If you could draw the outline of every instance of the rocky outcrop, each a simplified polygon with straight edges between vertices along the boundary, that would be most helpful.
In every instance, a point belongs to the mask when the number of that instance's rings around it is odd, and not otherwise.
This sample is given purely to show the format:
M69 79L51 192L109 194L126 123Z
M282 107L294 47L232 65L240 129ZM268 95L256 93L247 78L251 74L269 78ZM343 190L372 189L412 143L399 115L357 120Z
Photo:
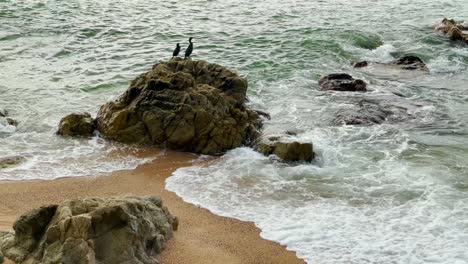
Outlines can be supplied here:
M423 60L416 56L408 55L407 56L403 56L390 62L391 63L372 63L374 64L385 65L390 66L397 67L404 70L414 70L429 71L429 70ZM373 64L367 61L361 61L353 64L354 68L361 68L366 67Z
M447 36L452 40L466 42L464 43L468 44L468 26L456 22L455 20L451 19L444 18L441 22L437 24L433 27L436 31L444 33Z
M73 113L63 117L60 121L59 126L57 134L65 136L84 137L92 137L93 133L96 128L96 123L89 113Z
M354 79L351 75L343 73L336 74L332 74L325 76L319 80L320 90L346 91L359 92L363 92L367 91L366 87L366 83L362 80L358 79Z
M90 198L79 200L68 200L60 205L50 205L33 210L18 218L14 224L15 233L6 233L0 234L0 248L6 257L18 264L60 263L67 264L85 264L98 263L107 264L130 263L153 264L158 263L153 257L162 250L166 241L172 237L173 231L177 229L178 222L162 204L161 198L155 196L148 197Z
M305 161L310 162L314 158L313 145L312 143L302 143L295 140L293 136L287 135L272 135L268 136L262 136L258 141L255 147L257 151L267 156L276 155L280 159L284 161Z
M25 157L21 156L9 156L5 157L0 157L0 169L11 167L20 164L26 160Z
M176 58L169 61L156 64L151 70L132 81L127 91L116 101L107 103L101 107L97 116L97 130L106 138L127 143L136 143L162 145L173 149L205 154L215 154L250 143L258 136L261 120L256 112L251 110L245 105L247 86L247 81L231 71L219 65L201 61L184 60Z

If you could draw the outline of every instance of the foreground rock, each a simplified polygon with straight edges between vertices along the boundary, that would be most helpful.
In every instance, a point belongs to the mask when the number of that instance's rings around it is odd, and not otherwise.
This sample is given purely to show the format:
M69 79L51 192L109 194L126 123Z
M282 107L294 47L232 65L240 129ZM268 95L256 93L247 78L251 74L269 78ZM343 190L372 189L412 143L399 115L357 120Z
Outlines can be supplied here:
M416 56L408 55L407 56L403 56L397 59L385 64L386 63L373 63L375 64L392 66L397 67L404 70L414 70L429 71L429 70L423 60ZM353 64L354 68L361 68L366 67L373 64L367 61L361 61Z
M84 137L88 137L92 136L94 131L96 128L96 124L94 120L89 113L72 113L62 118L59 124L59 128L58 129L57 134L67 136Z
M258 137L261 124L261 120L258 113L245 106L247 86L247 81L231 71L219 65L201 61L183 60L178 57L167 62L158 63L148 72L141 75L132 82L126 92L115 101L107 103L100 108L96 120L97 129L105 138L126 143L153 144L179 150L205 154L218 154L230 149L249 144ZM80 125L70 125L74 127Z
M153 257L162 250L166 241L172 237L173 231L177 229L178 222L162 204L161 198L155 196L147 197L97 198L89 198L81 200L69 200L60 205L50 205L33 210L18 218L14 224L15 233L6 233L0 234L0 247L6 257L18 264L23 263L31 264L48 263L79 264L103 263L101 264L132 263L153 264L158 263Z
M351 75L343 73L336 74L331 74L324 77L319 80L320 90L324 90L343 91L363 92L367 91L366 87L366 83L362 80L358 79L354 79Z
M261 137L255 147L257 151L267 156L271 155L275 155L279 158L284 161L305 161L310 162L314 158L313 145L312 143L301 143L295 140L292 136L288 135L271 135Z
M462 41L468 44L468 26L458 23L455 20L451 19L444 18L442 21L434 26L434 29L447 35L451 40L458 41Z

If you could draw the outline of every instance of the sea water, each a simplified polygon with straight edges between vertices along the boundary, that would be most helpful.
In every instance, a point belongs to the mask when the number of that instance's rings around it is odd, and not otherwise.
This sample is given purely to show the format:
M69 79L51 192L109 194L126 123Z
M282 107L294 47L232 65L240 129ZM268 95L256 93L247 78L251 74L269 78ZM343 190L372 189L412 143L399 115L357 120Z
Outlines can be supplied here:
M158 61L169 59L177 42L185 49L188 37L195 37L193 59L202 59L235 69L249 81L250 106L271 113L272 119L265 122L264 133L296 132L298 141L313 143L317 158L311 163L283 163L244 147L232 150L207 166L179 168L167 182L167 187L185 199L221 215L252 221L262 230L261 236L285 245L309 263L468 263L468 45L450 41L430 28L444 17L463 20L468 13L468 3L464 0L439 1L431 0L363 0L281 1L273 0L201 1L0 1L0 105L20 124L15 128L0 126L0 157L18 155L26 158L21 165L0 170L1 180L48 179L66 176L95 175L115 170L132 168L147 160L123 153L133 153L138 147L111 143L95 137L91 139L73 139L57 137L54 133L60 118L71 112L87 111L95 115L100 105L122 93L132 79ZM336 126L332 121L337 114L354 109L358 100L370 100L399 111L393 121L373 126ZM318 91L318 80L324 74L346 72L366 81L370 90L366 93L332 93ZM384 63L406 54L420 56L428 64L429 73L399 71L376 67L352 69L351 62L363 60Z

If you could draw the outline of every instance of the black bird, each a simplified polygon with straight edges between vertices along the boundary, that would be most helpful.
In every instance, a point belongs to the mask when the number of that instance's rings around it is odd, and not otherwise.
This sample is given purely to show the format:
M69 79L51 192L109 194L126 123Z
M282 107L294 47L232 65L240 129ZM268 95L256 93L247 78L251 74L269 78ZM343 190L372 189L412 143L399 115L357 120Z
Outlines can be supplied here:
M173 52L173 58L179 55L181 47L180 46L178 42L176 46L176 47Z
M185 57L183 58L187 58L190 57L191 53L192 55L193 48L192 37L189 38L189 43L190 43L186 50L185 51Z

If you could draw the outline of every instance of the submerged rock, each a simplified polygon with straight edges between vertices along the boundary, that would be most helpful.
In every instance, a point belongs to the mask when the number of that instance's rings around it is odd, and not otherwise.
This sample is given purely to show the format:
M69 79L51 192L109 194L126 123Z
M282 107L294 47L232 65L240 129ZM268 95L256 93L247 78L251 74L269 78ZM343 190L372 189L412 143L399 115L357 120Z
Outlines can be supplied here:
M468 26L456 22L455 20L451 19L444 18L441 22L435 25L434 24L434 29L447 35L451 40L458 41L462 41L468 44Z
M14 132L15 132L18 122L15 120L9 117L8 116L8 112L4 109L0 108L0 135L5 134L10 134Z
M247 86L247 81L231 71L219 65L201 61L184 60L176 58L169 61L156 64L151 70L132 81L127 91L116 101L107 103L101 107L97 116L97 130L106 138L126 143L152 144L165 146L173 149L205 154L218 154L230 149L249 144L258 137L261 121L259 114L245 106Z
M2 169L18 165L25 161L26 160L25 157L21 156L9 156L7 157L0 157L0 169Z
M389 63L374 63L374 64L392 66L398 67L398 68L406 70L416 70L429 71L429 70L424 62L419 57L410 55L406 55L394 60ZM353 64L354 69L355 68L361 68L366 67L372 64L373 63L371 63L367 61L361 61Z
M305 161L310 162L314 158L313 145L312 143L301 143L297 141L292 137L288 135L272 135L268 136L264 136L260 138L255 147L258 152L263 154L267 156L271 155L275 155L279 158L284 161Z
M403 69L408 70L419 70L428 71L428 69L425 63L419 57L415 56L408 55L399 58L389 63L392 65L396 65Z
M398 104L397 101L387 99L383 100L361 99L354 104L349 108L340 109L332 121L332 124L337 125L371 126L372 125L387 123L395 123L407 120L411 117L408 113L407 107L412 107L409 105Z
M319 80L320 90L346 91L356 91L363 92L367 91L366 87L366 83L362 80L358 79L354 79L351 75L343 73L339 73L335 74L331 74L324 77Z
M0 248L6 257L20 264L58 263L69 264L84 263L82 264L100 263L104 264L131 263L154 264L158 263L153 257L162 251L165 242L172 237L173 231L177 229L177 219L170 214L159 197L155 196L148 197L92 198L68 200L61 205L50 205L33 210L18 218L14 224L14 233L6 233L0 234Z
M95 121L89 113L72 113L62 118L59 124L59 128L58 129L57 134L65 136L73 136L77 137L79 136L84 137L88 137L92 136L94 131L96 127Z

